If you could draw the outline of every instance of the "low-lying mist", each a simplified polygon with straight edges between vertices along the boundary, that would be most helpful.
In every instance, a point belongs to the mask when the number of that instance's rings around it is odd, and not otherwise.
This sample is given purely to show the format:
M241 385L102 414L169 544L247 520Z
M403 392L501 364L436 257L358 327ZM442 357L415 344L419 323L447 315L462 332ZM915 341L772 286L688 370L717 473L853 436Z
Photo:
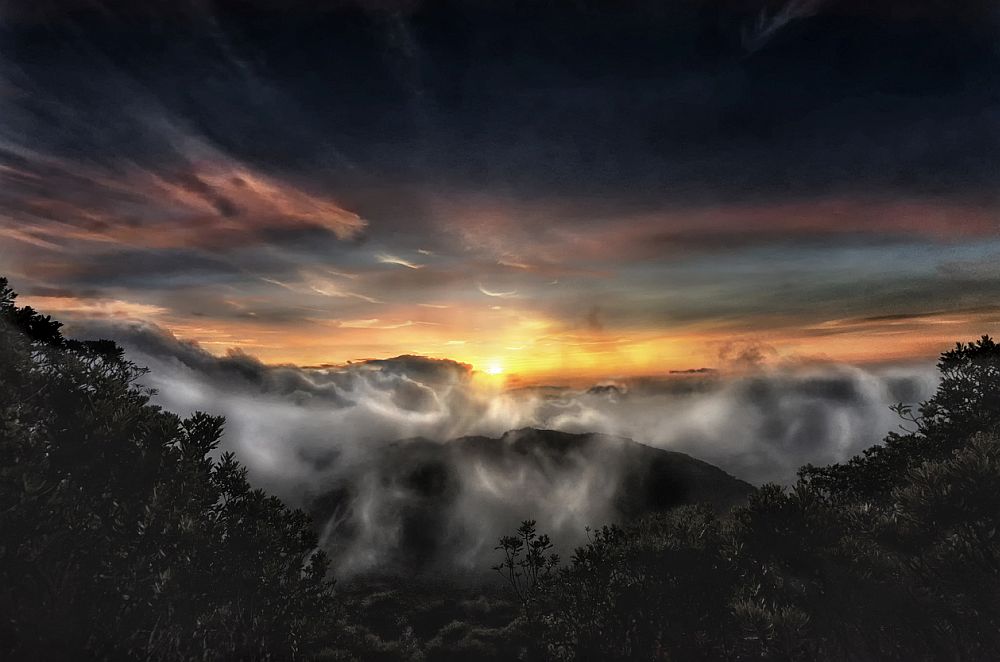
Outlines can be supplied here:
M583 444L557 456L536 452L451 453L434 443L472 435L498 437L515 428L538 428L626 437L650 446L690 454L751 483L792 481L799 465L838 462L877 442L900 422L887 406L926 399L937 385L933 365L868 368L829 364L804 364L729 374L710 372L608 382L586 389L544 387L504 390L476 376L468 366L450 361L407 356L320 369L265 365L241 352L218 358L153 326L92 324L71 329L77 337L109 337L121 342L131 360L151 368L143 383L157 390L154 402L183 416L198 409L227 417L223 447L236 453L257 484L314 513L324 546L332 553L339 576L387 571L418 561L422 567L448 566L474 571L489 567L496 538L527 516L568 544L580 542L586 525L602 525L615 517L624 481L634 480L633 469L603 442Z

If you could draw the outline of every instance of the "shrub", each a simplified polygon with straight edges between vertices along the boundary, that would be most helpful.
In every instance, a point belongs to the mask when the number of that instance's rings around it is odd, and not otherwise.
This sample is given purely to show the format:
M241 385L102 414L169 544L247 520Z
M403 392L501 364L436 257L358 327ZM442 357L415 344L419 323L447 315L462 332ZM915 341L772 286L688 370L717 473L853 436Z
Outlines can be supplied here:
M298 659L320 638L333 603L325 555L318 551L308 518L248 484L246 471L230 453L217 453L224 420L200 412L184 420L149 404L151 392L137 384L145 371L124 359L122 350L109 341L79 342L62 337L59 323L19 306L5 279L0 279L0 531L0 651L6 659L140 658L150 660L227 659Z

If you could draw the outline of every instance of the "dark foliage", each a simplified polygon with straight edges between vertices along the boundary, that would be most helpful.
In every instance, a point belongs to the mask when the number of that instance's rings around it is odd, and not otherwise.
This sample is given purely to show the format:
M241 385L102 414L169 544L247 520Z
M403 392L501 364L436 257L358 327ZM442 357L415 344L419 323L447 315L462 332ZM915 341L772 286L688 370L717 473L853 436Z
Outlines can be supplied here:
M315 649L331 621L332 597L325 556L318 551L308 517L249 485L245 471L230 453L216 452L224 420L200 413L184 420L148 404L150 393L136 384L145 371L124 359L121 349L109 341L79 342L62 337L59 323L15 303L14 292L0 278L0 532L0 659L132 659L155 660L226 659L298 659Z
M943 378L936 395L915 409L901 404L894 408L904 420L903 431L890 434L884 443L841 465L802 468L799 481L788 490L772 484L762 487L728 517L719 518L707 507L684 507L623 528L604 527L541 587L522 622L540 622L537 658L585 660L990 660L1000 658L1000 438L1000 348L988 337L943 353L939 365Z
M495 549L502 551L504 558L493 570L500 574L508 585L521 609L524 618L528 645L524 652L536 658L539 654L538 647L541 633L540 610L540 600L545 594L553 577L554 572L559 565L559 555L550 552L553 546L549 536L536 534L536 521L528 520L522 523L515 535L502 537Z
M500 586L480 586L450 581L446 578L420 579L393 577L379 581L368 580L339 587L338 597L343 607L337 629L340 634L337 647L324 651L322 659L365 662L375 661L450 662L457 660L473 660L477 662L509 662L523 657L531 642L518 616L518 607L504 595Z
M900 432L890 432L884 444L873 446L846 463L819 468L806 465L800 472L800 477L818 491L835 500L856 501L884 497L901 482L912 469L926 461L944 459L968 442L976 433L995 430L1000 420L1000 347L987 335L975 342L956 344L955 348L941 355L938 366L942 379L938 390L930 400L921 404L916 415L911 407L901 403L894 408L904 421Z

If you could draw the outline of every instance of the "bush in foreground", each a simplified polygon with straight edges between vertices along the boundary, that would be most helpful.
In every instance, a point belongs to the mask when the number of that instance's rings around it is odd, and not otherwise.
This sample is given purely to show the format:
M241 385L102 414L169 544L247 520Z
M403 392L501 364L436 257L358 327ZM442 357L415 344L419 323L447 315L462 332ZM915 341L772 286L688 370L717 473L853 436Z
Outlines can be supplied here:
M109 659L179 660L202 659L299 659L321 639L333 605L325 555L318 551L308 517L247 484L246 472L230 453L217 453L224 420L199 413L183 420L149 404L150 393L136 384L145 371L124 359L122 350L109 341L79 342L62 337L59 323L15 303L15 295L0 278L0 545L0 657L7 659Z

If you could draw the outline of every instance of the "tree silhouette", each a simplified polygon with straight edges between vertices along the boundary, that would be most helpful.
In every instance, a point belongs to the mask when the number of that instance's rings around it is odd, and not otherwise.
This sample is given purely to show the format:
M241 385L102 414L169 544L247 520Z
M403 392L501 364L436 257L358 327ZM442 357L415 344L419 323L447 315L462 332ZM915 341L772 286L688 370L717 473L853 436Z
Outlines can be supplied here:
M903 434L890 431L883 444L872 447L845 463L822 467L805 466L800 471L801 478L831 498L853 500L885 497L911 469L926 461L944 458L971 439L976 433L994 430L1000 422L1000 347L987 335L970 343L957 343L955 348L942 354L938 363L942 378L936 393L927 401L918 406L917 414L913 414L912 408L901 403L894 408L905 422Z
M198 412L185 420L149 404L150 391L137 384L146 371L125 359L122 350L110 341L81 342L63 338L57 321L15 304L16 295L0 277L0 530L0 655L6 659L155 659L300 659L323 635L333 604L326 557L319 551L308 518L248 484L246 471L230 453L217 453L224 419Z

